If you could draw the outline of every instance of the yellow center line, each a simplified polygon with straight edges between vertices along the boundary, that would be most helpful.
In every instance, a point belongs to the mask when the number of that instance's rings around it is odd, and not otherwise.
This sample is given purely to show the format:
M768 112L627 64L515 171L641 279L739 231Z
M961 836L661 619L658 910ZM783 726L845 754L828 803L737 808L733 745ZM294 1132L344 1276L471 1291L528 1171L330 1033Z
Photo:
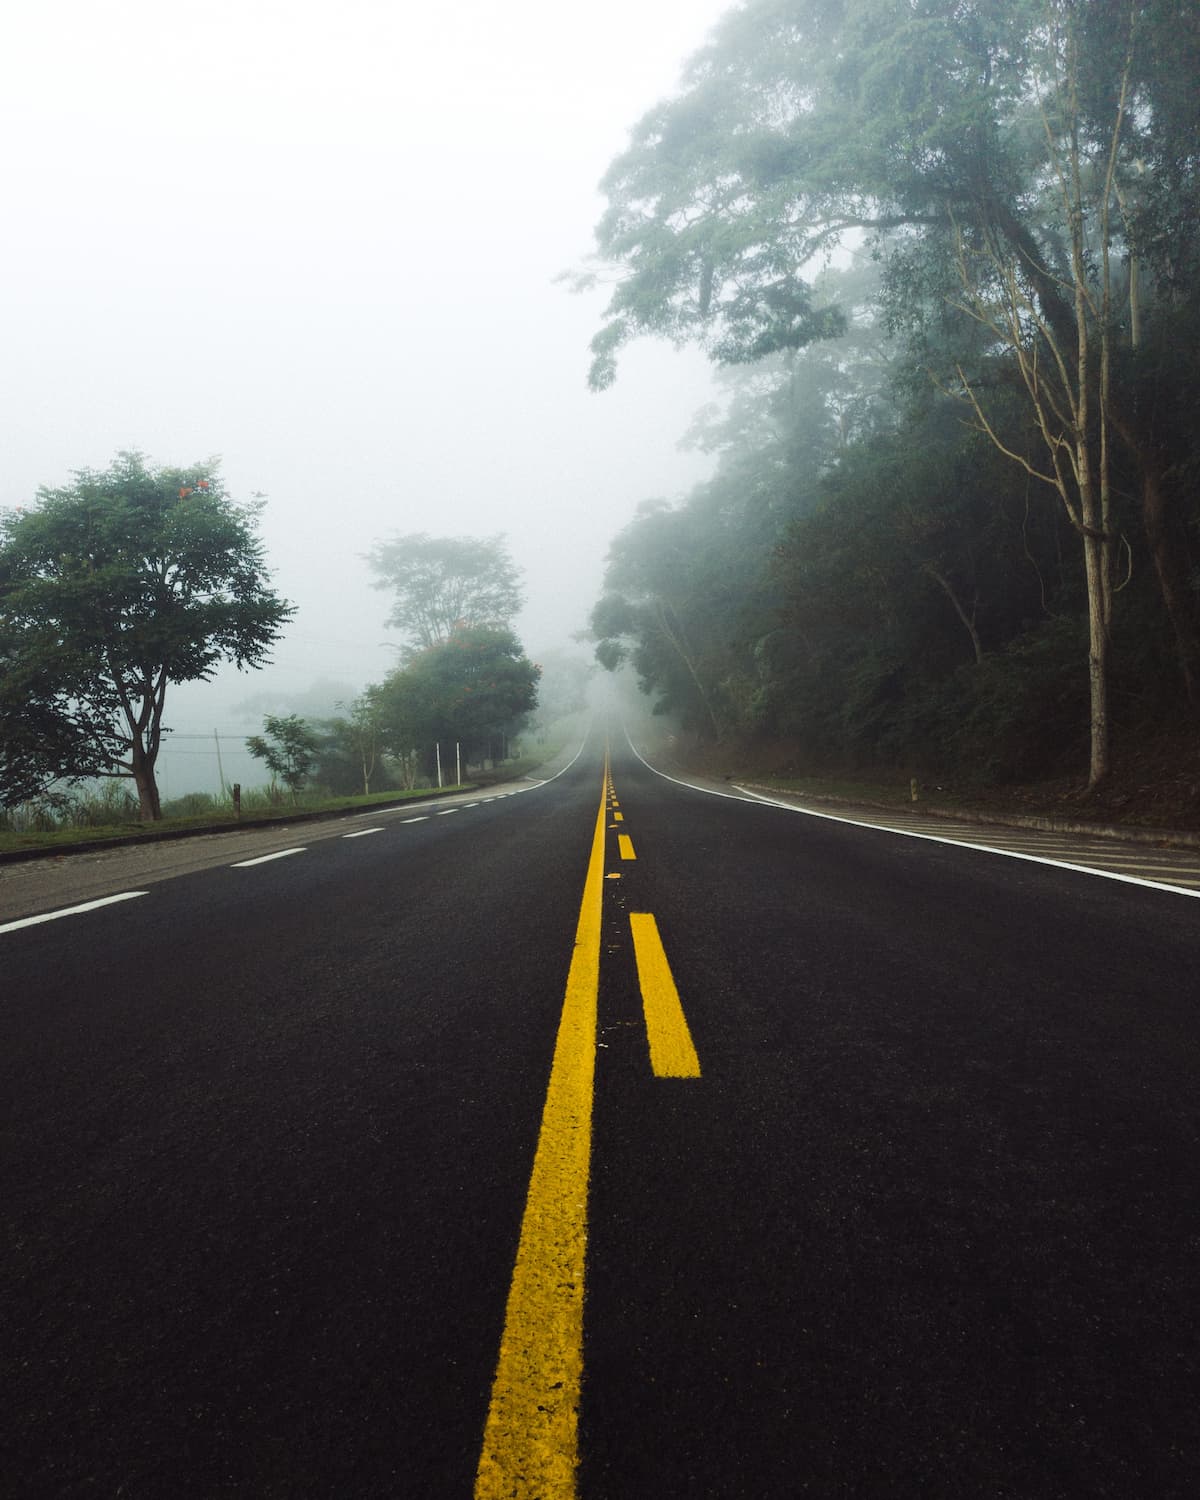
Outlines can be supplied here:
M654 916L648 913L630 913L630 922L648 1037L652 1070L657 1077L700 1077L700 1066Z
M635 860L636 856L630 836L622 833L618 835L618 842L620 857L624 860Z
M583 1305L605 846L605 798L602 792L585 882L571 963L516 1258L474 1490L475 1500L574 1500L578 1460L578 1416L583 1364ZM610 786L606 754L604 787Z

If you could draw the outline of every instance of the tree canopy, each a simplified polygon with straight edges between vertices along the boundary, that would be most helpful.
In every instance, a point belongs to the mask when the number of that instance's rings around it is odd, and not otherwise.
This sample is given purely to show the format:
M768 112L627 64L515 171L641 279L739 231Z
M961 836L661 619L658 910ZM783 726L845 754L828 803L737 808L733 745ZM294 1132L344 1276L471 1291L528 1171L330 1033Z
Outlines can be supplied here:
M1025 573L1039 581L1040 610L1087 627L1054 633L1055 650L1072 638L1088 664L1091 783L1107 774L1110 688L1134 659L1158 661L1165 639L1189 712L1200 702L1200 639L1194 555L1196 446L1183 392L1196 386L1195 340L1187 336L1200 286L1200 168L1196 152L1200 11L1163 0L1100 7L1080 0L1017 0L1004 6L943 0L748 0L728 13L686 72L683 91L646 114L603 182L609 205L597 229L597 258L616 286L593 346L592 385L610 384L621 344L644 333L700 343L721 366L754 361L767 373L758 399L742 384L742 405L770 415L729 434L721 473L674 517L636 522L636 537L690 559L713 544L715 517L731 519L762 607L724 610L718 593L685 609L690 560L664 584L651 594L629 577L624 540L615 543L608 586L631 608L635 658L661 685L681 666L714 732L742 704L779 703L778 672L794 673L800 654L785 638L815 617L805 598L833 558L803 562L801 550L834 548L884 602L902 576L941 596L976 665L1030 628L1022 573L985 583L983 537L1012 536L1011 492L1021 494ZM872 293L823 266L863 245L881 274ZM912 439L954 422L956 415L990 445L938 435L926 466ZM904 652L874 643L880 681L901 698ZM889 477L855 530L845 523L864 476ZM867 336L888 376L871 387L853 347ZM1044 517L1051 504L1074 535L1074 562L1063 564L1061 528ZM734 464L775 502L772 512L734 483ZM812 394L807 417L785 402L798 377ZM858 430L832 430L840 402ZM616 633L600 643L610 661L622 655ZM1136 614L1142 641L1120 640ZM821 363L838 377L820 387Z
M283 781L290 791L293 803L318 758L319 735L297 715L281 716L266 715L264 719L264 734L247 737L246 747L251 755L264 761L273 777Z
M421 533L398 536L376 544L366 558L376 577L372 587L394 593L393 607L386 623L404 632L411 650L420 651L444 643L459 626L501 629L510 626L522 603L518 571L508 555L503 538L437 537Z
M540 668L526 657L519 642L510 630L466 625L453 629L447 639L413 655L407 665L390 674L372 693L378 713L382 743L394 754L403 755L415 748L425 751L437 742L445 749L458 741L467 755L488 755L491 742L516 732L526 716L536 707Z
M0 760L0 796L9 806L64 780L101 776L133 777L144 819L160 816L155 766L162 740L167 689L173 683L208 679L222 660L247 668L261 666L294 608L272 590L256 525L260 504L238 504L227 496L215 463L180 468L152 468L140 453L124 452L105 471L78 470L71 486L40 489L35 506L7 512L0 520L0 717L4 750Z

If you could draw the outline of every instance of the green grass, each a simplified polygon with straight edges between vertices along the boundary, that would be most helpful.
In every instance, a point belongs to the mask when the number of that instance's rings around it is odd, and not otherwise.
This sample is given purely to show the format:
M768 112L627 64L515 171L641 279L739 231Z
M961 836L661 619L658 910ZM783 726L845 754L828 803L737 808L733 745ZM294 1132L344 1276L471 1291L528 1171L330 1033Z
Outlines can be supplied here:
M100 846L110 842L151 841L190 831L224 831L272 820L288 821L292 816L338 813L436 795L437 788L423 787L408 792L394 789L367 795L335 796L314 788L302 791L294 803L286 790L276 785L244 789L242 796L242 817L235 818L230 799L199 792L164 801L162 820L147 825L139 821L137 800L127 782L113 779L86 791L76 791L57 806L31 805L0 812L0 856L23 851L48 851L77 845ZM537 744L536 753L503 763L465 783L459 790L522 778L561 752L562 745L556 732Z
M57 814L30 812L21 820L35 826L12 827L13 815L6 817L7 827L0 826L0 854L29 850L47 850L81 844L101 846L116 840L154 841L165 836L193 830L222 831L300 815L334 813L431 796L437 789L421 788L408 792L395 790L367 795L336 797L314 792L302 793L294 805L286 794L275 799L267 789L254 789L243 794L241 820L236 819L230 803L200 792L164 804L164 818L153 824L140 824L132 798L125 805L111 795L93 799L74 799L56 827L45 826ZM101 823L94 820L106 810L112 812L112 820Z

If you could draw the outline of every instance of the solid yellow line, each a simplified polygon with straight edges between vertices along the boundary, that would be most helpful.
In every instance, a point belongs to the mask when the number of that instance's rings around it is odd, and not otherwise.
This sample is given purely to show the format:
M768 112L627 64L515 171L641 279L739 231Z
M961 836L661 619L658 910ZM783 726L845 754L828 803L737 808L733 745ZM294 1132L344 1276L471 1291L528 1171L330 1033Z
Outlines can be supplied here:
M636 856L630 836L622 833L618 835L618 842L620 857L624 860L635 860Z
M474 1491L475 1500L574 1500L578 1459L578 1412L582 1374L583 1305L605 838L605 807L601 794L550 1077L524 1215Z
M630 921L648 1036L651 1064L654 1074L659 1077L700 1077L700 1066L654 916L647 913L630 913Z

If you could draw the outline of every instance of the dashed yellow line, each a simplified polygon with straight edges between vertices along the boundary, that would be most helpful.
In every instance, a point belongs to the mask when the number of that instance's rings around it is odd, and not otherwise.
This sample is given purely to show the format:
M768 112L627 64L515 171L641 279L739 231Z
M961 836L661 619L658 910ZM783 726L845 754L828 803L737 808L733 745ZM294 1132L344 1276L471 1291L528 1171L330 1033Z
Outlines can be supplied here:
M618 839L619 853L622 860L635 860L636 858L631 837L623 833L618 835Z
M583 1307L605 847L605 796L601 794L563 1006L516 1259L474 1491L475 1500L574 1500L578 1460L578 1417L583 1361ZM604 786L609 787L607 756Z
M630 921L647 1030L652 1070L657 1077L700 1077L700 1066L654 916L648 913L630 913Z

